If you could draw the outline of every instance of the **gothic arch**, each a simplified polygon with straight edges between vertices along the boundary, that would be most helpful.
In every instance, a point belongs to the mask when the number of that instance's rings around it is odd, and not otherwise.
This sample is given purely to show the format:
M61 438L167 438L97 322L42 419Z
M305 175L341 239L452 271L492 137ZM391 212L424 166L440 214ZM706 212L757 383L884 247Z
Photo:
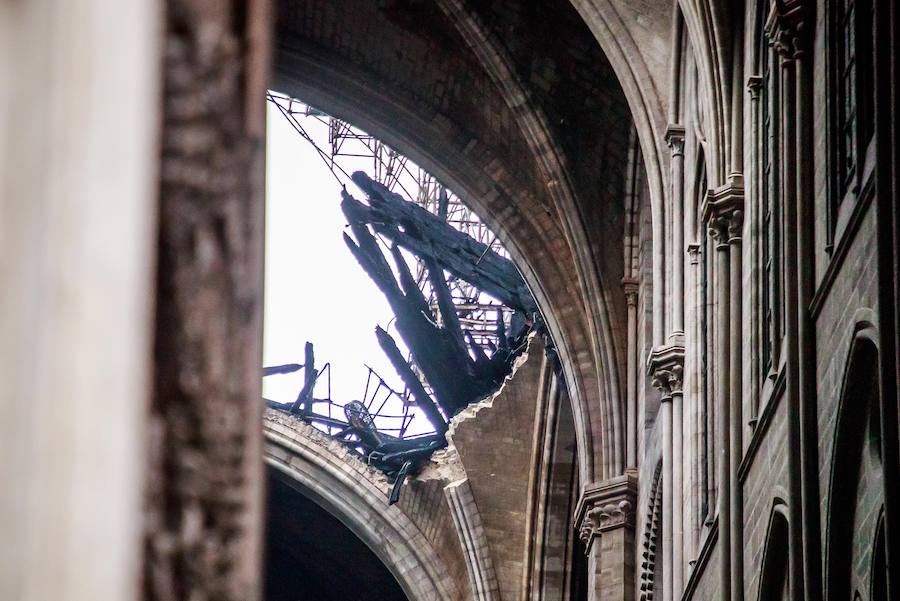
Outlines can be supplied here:
M789 580L791 571L788 566L790 555L788 551L789 547L789 515L786 502L781 498L776 498L773 502L767 529L761 564L759 586L757 597L759 601L781 601L789 598Z
M874 320L858 320L855 325L849 349L837 408L829 473L825 558L825 599L835 601L851 597L853 591L870 590L875 576L869 569L867 576L854 572L854 551L866 545L870 546L878 540L884 496L881 461L879 412L881 400L878 379L879 360L878 335ZM872 490L860 489L864 482L875 483ZM867 523L873 515L877 518L876 526ZM872 530L867 544L864 539L868 530ZM869 318L871 311L863 310L862 314ZM868 585L858 581L868 579Z
M575 274L580 285L595 302L587 302L587 319L591 339L590 344L602 389L598 424L591 423L591 430L601 432L600 436L594 438L594 450L604 479L619 474L624 467L624 426L616 354L616 342L611 331L610 282L604 282L600 270L596 268L585 228L581 218L576 188L562 150L555 140L544 111L530 100L528 91L518 76L508 54L465 0L441 0L437 2L452 21L491 77L509 107L515 114L526 141L546 180L555 184L548 186L549 194L558 211L563 231L575 255Z
M542 309L560 357L573 408L578 438L579 481L586 483L620 473L623 467L624 445L620 376L623 353L610 301L618 276L607 282L584 241L587 230L579 215L570 174L547 127L545 115L531 103L513 73L501 45L487 38L477 19L461 19L454 0L445 0L442 9L454 19L444 19L471 49L454 50L453 61L478 61L477 69L466 63L469 72L488 74L472 86L491 106L509 152L500 156L488 133L473 132L462 117L430 97L431 89L397 90L366 68L324 45L324 41L290 38L276 52L274 86L363 128L413 159L448 185L492 227L516 261Z
M709 142L708 153L708 172L711 189L723 185L730 170L729 151L734 142L730 137L731 89L733 84L726 75L730 69L740 71L738 62L733 60L734 48L740 46L741 28L735 27L726 20L721 3L711 2L707 0L685 0L676 3L676 12L683 19L690 43L688 47L694 56L697 67L700 93L698 97L704 104L707 119L705 135ZM739 43L733 47L729 42L733 44L735 36ZM676 62L684 59L677 55Z
M264 462L283 476L287 483L336 517L372 550L393 575L409 599L435 601L455 601L469 597L459 590L448 566L418 527L398 505L385 507L385 489L348 461L349 452L338 443L331 442L324 436L316 438L314 428L305 424L299 424L305 431L297 432L277 420L266 419L264 423ZM337 447L342 452L335 452L330 446Z
M629 19L621 13L632 9L628 3L621 3L616 0L571 0L597 40L615 72L625 94L635 125L643 159L649 189L653 243L652 264L653 282L663 282L665 265L661 244L663 239L664 206L669 179L667 171L669 160L664 141L666 128L665 71L663 57L644 56L644 48L650 44L639 44L628 28ZM656 41L664 41L669 32L670 11L653 14L641 14L648 26L642 33L654 36ZM662 286L654 285L652 290L653 322L653 344L661 344L664 337L662 326L664 291ZM659 65L653 66L654 57Z

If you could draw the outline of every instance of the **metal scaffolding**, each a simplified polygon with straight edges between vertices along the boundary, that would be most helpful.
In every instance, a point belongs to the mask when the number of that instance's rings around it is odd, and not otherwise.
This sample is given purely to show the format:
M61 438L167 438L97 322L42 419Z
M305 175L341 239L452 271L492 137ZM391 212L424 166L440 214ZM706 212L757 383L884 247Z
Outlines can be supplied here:
M451 191L430 174L406 157L376 138L352 125L286 95L269 92L267 98L302 137L312 145L341 185L350 184L350 172L359 168L350 165L368 161L367 173L374 180L443 219L455 229L466 234L507 259L508 254L494 233ZM461 325L480 346L493 349L498 346L496 326L499 316L508 327L512 311L497 301L466 282L450 276L448 283ZM436 297L429 283L425 264L414 257L408 257L418 285L431 306L434 313L440 320ZM315 120L328 126L328 142L324 145L318 142L307 132L311 120Z

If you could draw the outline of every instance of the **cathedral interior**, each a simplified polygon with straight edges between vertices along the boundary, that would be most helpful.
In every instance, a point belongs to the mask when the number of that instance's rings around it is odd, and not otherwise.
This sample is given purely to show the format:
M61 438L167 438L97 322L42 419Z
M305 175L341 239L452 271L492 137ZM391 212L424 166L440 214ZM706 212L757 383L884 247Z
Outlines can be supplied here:
M900 4L892 0L87 0L0 3L0 381L0 599L15 601L331 601L884 601L900 599L900 92ZM401 427L386 431L380 409L367 399L339 406L318 397L312 346L301 365L263 366L266 106L296 98L410 158L441 192L418 206L392 193L375 174L351 176L363 194L344 191L348 249L389 300L409 358L383 330L378 340L403 380ZM305 374L296 403L281 405L263 400L262 378L288 371ZM451 227L453 207L472 212L491 238ZM406 436L409 406L428 419L429 433ZM477 305L484 292L500 304ZM403 267L412 254L420 272Z

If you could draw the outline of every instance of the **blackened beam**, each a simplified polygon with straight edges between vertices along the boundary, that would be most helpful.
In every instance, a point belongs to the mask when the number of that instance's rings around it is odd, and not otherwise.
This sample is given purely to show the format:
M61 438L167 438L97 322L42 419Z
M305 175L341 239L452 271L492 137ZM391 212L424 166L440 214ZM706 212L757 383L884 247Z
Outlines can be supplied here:
M293 363L291 364L263 367L263 377L274 375L294 373L304 367L300 364Z
M411 274L398 246L394 243L390 250L398 273L399 283L366 223L351 221L350 227L356 239L344 234L346 244L363 269L384 294L396 318L396 327L433 391L436 401L447 416L452 416L471 402L482 398L493 391L494 375L481 364L472 360L465 348L461 347L450 331L438 325L432 312Z
M492 250L488 246L453 228L445 221L416 204L405 200L362 172L355 172L351 179L369 197L369 205L360 202L344 190L342 208L349 221L371 225L374 231L423 259L432 260L443 269L493 297L510 308L524 312L530 318L537 317L537 306L520 273L513 263Z
M444 434L448 428L447 422L402 355L392 337L380 327L376 327L376 334L379 344L410 391L416 403L420 406L437 433Z
M315 367L315 361L314 348L312 342L307 342L305 346L304 381L304 385L291 407L292 412L300 412L306 415L310 414L312 410L312 400L313 392L318 375L318 371Z

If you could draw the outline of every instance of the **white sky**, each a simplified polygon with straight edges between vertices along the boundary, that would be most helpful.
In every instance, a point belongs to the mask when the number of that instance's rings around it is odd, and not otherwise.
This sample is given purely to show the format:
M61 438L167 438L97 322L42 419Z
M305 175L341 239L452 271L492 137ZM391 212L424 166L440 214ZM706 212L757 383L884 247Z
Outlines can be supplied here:
M264 366L303 362L305 341L314 342L317 368L330 361L332 368L332 399L341 404L363 397L366 382L366 363L376 370L395 390L403 391L402 383L377 343L373 330L377 324L387 329L393 315L384 297L354 259L342 239L346 221L340 209L340 185L310 144L300 136L274 106L267 102L266 267L264 329ZM294 401L302 385L302 372L272 376L264 379L264 397L279 402ZM303 121L304 127L324 148L327 144L329 130L325 124L310 118ZM357 199L365 198L351 183L347 188ZM321 399L327 395L323 380L315 395ZM356 169L366 170L372 162L361 160ZM394 328L390 332L405 351Z

